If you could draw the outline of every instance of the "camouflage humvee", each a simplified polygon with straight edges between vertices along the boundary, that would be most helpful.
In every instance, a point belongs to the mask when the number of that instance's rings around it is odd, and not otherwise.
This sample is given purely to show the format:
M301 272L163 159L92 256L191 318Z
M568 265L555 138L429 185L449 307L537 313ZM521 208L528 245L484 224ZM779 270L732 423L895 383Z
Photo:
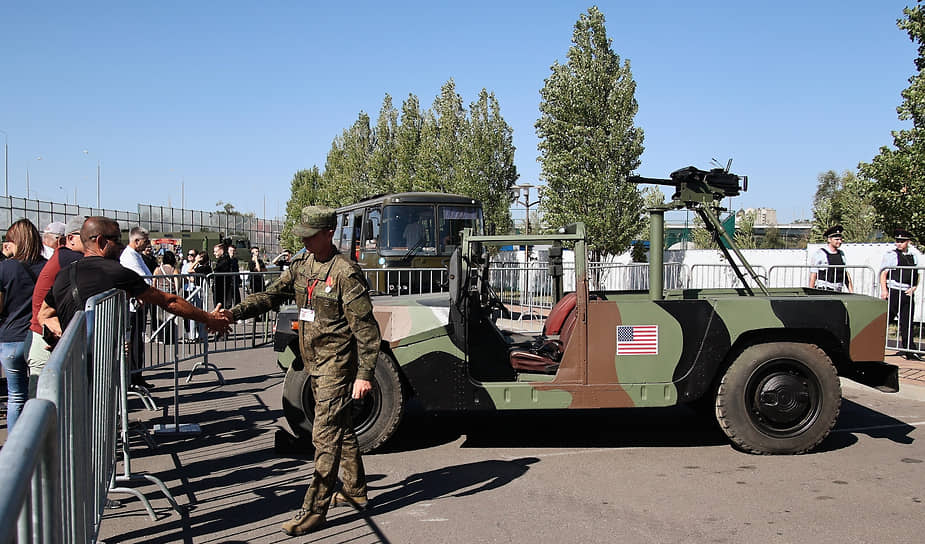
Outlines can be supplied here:
M661 233L664 208L650 210L652 219L650 291L614 292L589 290L584 226L578 223L551 235L515 236L475 236L464 230L461 245L449 262L449 294L374 298L374 310L384 336L372 396L354 406L359 442L365 452L380 446L395 432L408 399L431 411L586 409L670 406L687 402L709 407L729 439L744 451L765 454L794 454L811 450L829 434L839 414L841 399L839 375L885 391L898 391L898 368L884 363L887 303L871 297L801 288L767 289L756 275L744 283L741 289L662 290ZM502 304L488 284L488 247L512 244L573 245L575 254L575 291L561 296L548 314L542 333L529 336L505 332L496 323ZM698 210L707 225L719 225L708 206L734 189L723 187L729 172L684 169L671 175L678 190L672 204ZM305 373L290 368L285 379L283 398L286 417L295 432L310 435L313 404ZM283 367L299 356L286 332L294 314L283 312L276 344ZM549 270L561 294L562 268L553 261ZM743 268L752 271L728 239ZM708 192L699 205L691 196Z

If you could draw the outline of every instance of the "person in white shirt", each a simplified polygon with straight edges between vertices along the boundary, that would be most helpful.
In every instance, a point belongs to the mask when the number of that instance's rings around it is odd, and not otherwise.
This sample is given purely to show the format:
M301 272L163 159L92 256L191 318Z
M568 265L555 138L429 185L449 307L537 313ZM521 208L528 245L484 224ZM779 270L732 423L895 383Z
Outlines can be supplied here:
M841 225L835 225L824 232L827 242L827 246L821 248L813 254L812 266L817 267L813 269L810 276L809 287L819 289L840 292L853 292L851 277L845 269L846 262L844 252L840 249L843 239L843 229Z
M915 307L913 295L917 288L919 277L917 256L909 251L909 243L913 235L906 229L899 228L893 231L897 249L889 251L884 255L881 265L880 283L881 289L881 298L888 301L888 323L892 322L898 315L899 354L910 360L922 360L919 355L909 350L913 349L913 326Z
M43 257L47 260L51 258L57 248L63 245L66 225L61 222L56 221L48 224L42 232L42 245L43 243L42 253Z
M143 379L140 370L143 366L144 356L146 317L140 301L135 300L129 305L131 326L130 332L129 349L130 369L132 370L131 385L150 388L150 384ZM137 225L129 232L129 241L120 256L120 264L142 276L149 285L153 285L152 272L146 265L141 254L150 244L147 230Z

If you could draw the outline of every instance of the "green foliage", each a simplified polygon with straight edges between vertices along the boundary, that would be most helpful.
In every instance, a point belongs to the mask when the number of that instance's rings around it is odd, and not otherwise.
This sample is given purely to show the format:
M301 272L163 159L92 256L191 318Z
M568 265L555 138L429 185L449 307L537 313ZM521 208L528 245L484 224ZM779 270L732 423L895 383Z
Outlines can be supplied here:
M815 240L824 240L824 231L830 227L840 223L843 227L845 240L851 242L867 242L873 239L875 231L877 214L870 195L875 185L871 181L859 178L852 172L846 171L840 176L831 170L819 175L813 206L813 224L812 235Z
M253 218L257 215L253 212L242 212L238 211L234 205L230 202L224 202L220 200L214 204L222 209L216 211L216 213L242 217L249 217Z
M642 263L647 262L647 256L646 252L645 245L642 241L635 241L632 245L631 256L632 262L637 263Z
M495 224L500 232L511 228L508 191L519 177L514 164L512 129L501 116L500 107L493 93L483 90L467 111L452 79L443 85L430 110L421 111L418 98L411 93L399 109L395 108L389 95L385 96L375 127L370 126L370 117L361 111L354 125L333 140L320 182L313 186L312 201L333 206L346 205L378 194L409 191L436 191L466 195L482 201L487 222ZM287 206L287 224L291 218L302 206ZM291 202L301 202L296 195L294 182Z
M860 163L859 168L860 176L866 180L875 180L870 192L872 203L877 213L876 225L889 234L896 227L906 227L918 236L925 235L925 72L925 13L919 0L916 6L902 10L905 17L897 22L899 28L907 32L911 40L917 44L918 55L915 60L916 73L909 79L910 85L901 93L903 100L897 111L899 120L911 122L911 128L893 131L893 148L881 147L879 154L869 163Z
M623 62L613 50L604 25L604 16L595 6L576 21L566 64L554 63L541 91L540 117L536 123L543 178L547 184L543 205L548 223L559 226L581 220L587 225L590 249L597 256L604 253L615 254L623 252L639 231L643 201L637 187L625 180L639 165L643 147L643 131L633 125L638 106L634 97L635 85L628 61Z
M716 243L714 237L706 228L705 224L698 214L694 214L693 225L691 232L691 240L698 249L718 249L719 247Z
M755 211L749 211L743 213L737 217L736 231L734 238L735 244L741 249L751 249L758 248L758 239L755 233L754 225L755 225Z
M291 196L286 206L286 218L280 236L281 247L294 251L302 247L301 239L292 234L292 228L300 221L302 208L309 205L331 205L336 204L327 198L323 185L323 179L316 165L310 170L299 170L293 177L291 184Z

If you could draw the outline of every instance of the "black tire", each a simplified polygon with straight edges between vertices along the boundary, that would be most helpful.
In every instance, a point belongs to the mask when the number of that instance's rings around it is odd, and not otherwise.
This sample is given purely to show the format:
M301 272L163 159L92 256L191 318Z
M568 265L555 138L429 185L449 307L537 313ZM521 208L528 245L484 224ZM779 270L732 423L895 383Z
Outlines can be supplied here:
M744 350L727 370L720 383L716 398L716 417L723 431L736 446L745 451L758 454L798 454L807 452L819 444L829 433L835 424L840 411L841 395L840 383L835 368L828 356L818 346L802 343L776 342L752 346Z
M359 401L353 401L351 409L360 450L364 453L370 452L380 447L394 434L402 418L404 407L404 393L397 364L386 353L380 352L374 374L372 391ZM307 374L300 360L291 365L286 374L283 387L283 406L284 414L293 432L298 436L311 437L314 414L314 401Z

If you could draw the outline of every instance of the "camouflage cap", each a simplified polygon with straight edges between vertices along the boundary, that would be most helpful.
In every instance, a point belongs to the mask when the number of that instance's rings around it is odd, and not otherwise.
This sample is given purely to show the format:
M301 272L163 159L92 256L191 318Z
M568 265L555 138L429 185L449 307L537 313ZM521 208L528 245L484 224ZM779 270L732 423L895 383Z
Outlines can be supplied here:
M301 216L301 223L295 226L292 231L296 236L303 237L309 237L313 236L320 231L326 229L334 229L336 222L336 211L332 208L321 206L307 206L302 209Z

